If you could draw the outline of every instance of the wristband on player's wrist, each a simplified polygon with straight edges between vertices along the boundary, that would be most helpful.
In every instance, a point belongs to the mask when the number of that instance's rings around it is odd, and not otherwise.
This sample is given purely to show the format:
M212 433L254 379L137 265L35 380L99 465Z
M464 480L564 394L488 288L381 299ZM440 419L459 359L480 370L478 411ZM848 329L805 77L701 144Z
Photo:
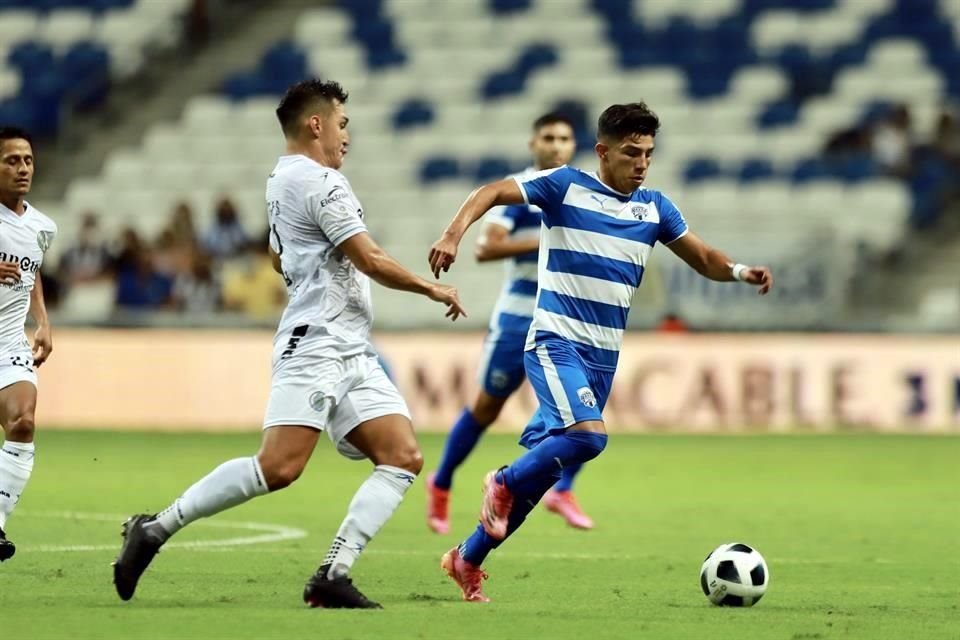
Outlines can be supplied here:
M734 279L742 282L746 282L747 274L749 267L746 265L737 263L735 264L730 264L731 272Z

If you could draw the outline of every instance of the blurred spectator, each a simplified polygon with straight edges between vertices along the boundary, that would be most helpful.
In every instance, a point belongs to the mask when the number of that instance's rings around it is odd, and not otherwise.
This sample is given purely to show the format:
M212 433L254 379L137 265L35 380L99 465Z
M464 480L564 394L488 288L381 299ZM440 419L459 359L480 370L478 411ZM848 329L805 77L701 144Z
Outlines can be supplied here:
M268 251L268 235L265 231L261 241L252 245L246 255L241 259L232 261L224 265L223 274L223 303L227 309L240 312L254 319L261 320L274 320L286 303L287 298L286 289L281 276L274 271Z
M221 300L220 287L214 276L210 257L204 254L198 253L194 256L192 266L190 270L177 276L173 286L173 300L177 309L192 313L210 313L219 310Z
M76 243L68 248L62 256L59 265L59 274L61 282L67 287L101 280L110 276L112 264L112 259L106 244L100 236L98 217L92 213L85 213L83 218Z
M870 152L871 148L871 138L869 128L858 126L837 131L829 137L824 150L827 155L833 158L840 158L855 154Z
M151 250L143 244L136 232L131 229L125 229L122 235L120 251L117 258L116 305L120 307L131 309L152 309L167 305L170 301L173 281L171 277L156 271Z
M198 245L198 241L193 216L193 212L189 205L185 202L180 202L175 206L168 229L171 235L171 242L178 246L188 247L192 249Z
M688 333L690 329L688 326L677 314L671 312L666 314L665 314L656 327L656 332L667 333Z
M933 146L937 151L950 161L954 163L960 163L960 125L958 125L956 116L951 110L944 110L939 117L934 135Z
M198 252L193 245L186 245L177 242L175 232L169 228L160 233L154 245L153 260L154 268L159 272L173 278L180 274L185 274L191 272L195 256Z
M249 242L248 236L243 229L233 203L228 198L224 198L219 201L216 211L216 218L213 224L204 237L204 247L215 258L227 258L238 254L245 250Z
M893 107L890 113L878 123L873 133L872 142L873 154L878 163L888 172L900 176L905 176L910 170L910 157L913 144L911 138L911 117L909 109L906 105L900 104Z
M199 48L207 44L209 40L211 29L210 13L207 0L193 0L188 11L184 14L185 32L188 43L194 47Z

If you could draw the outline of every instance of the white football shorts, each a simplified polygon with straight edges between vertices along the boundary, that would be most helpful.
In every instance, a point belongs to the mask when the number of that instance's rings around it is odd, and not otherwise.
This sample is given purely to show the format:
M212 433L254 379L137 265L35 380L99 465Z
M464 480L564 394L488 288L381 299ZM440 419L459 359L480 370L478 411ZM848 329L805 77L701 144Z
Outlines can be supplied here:
M367 457L345 439L352 430L364 422L387 415L398 414L410 418L409 410L399 391L387 376L376 357L365 354L338 359L310 353L308 349L297 349L295 354L285 360L280 360L274 368L271 391L264 421L264 429L276 426L308 426L326 432L340 453L350 459L359 460Z
M28 382L32 384L36 387L38 383L35 369L33 366L33 356L30 350L28 349L24 351L17 351L0 355L0 389L4 388L19 382Z

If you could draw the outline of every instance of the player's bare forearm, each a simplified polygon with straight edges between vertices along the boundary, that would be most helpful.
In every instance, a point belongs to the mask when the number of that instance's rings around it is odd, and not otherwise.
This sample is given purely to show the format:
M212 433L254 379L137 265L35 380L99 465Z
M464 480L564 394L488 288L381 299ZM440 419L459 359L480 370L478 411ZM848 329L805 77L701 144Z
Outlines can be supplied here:
M500 228L494 232L485 233L478 241L475 251L475 257L478 262L484 262L505 259L537 251L539 247L539 237L514 239L509 237L505 229Z
M457 214L444 231L444 235L458 243L471 225L481 218L491 207L519 204L524 202L523 195L514 179L506 179L485 185L473 191L461 206Z
M42 281L39 273L37 273L35 282L30 295L30 314L38 327L49 327L49 320L47 312L43 290Z
M731 282L735 280L730 267L731 262L726 254L708 245L692 232L688 233L668 245L672 251L698 273L709 279L722 282Z
M438 278L441 271L448 271L451 265L455 262L460 241L468 228L494 206L501 206L524 203L524 196L517 182L512 179L507 179L488 184L471 193L454 218L444 231L439 240L432 245L428 258L433 275Z
M382 250L378 250L368 257L369 259L361 270L373 280L379 284L388 288L424 295L428 295L434 285L422 278L411 272Z
M668 245L674 253L700 274L709 279L721 282L730 282L741 281L758 287L758 293L765 296L773 286L773 277L769 268L761 266L747 267L746 265L736 264L723 252L708 245L694 234L689 232Z
M702 275L708 279L720 282L732 282L736 281L731 268L733 263L729 257L721 251L709 246L704 257L702 267L697 271Z

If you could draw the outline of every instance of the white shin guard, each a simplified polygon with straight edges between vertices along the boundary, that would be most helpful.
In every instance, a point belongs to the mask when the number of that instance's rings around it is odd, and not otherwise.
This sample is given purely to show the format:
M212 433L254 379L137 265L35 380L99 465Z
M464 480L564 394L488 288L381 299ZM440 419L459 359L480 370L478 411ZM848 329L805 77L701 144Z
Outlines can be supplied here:
M35 448L33 443L25 443L5 441L0 449L0 529L5 529L7 519L13 511L31 475L33 469Z
M368 479L360 486L349 506L347 514L322 564L330 567L328 575L332 578L347 574L361 552L392 515L403 499L406 492L415 480L415 475L404 469L387 465L377 465Z

